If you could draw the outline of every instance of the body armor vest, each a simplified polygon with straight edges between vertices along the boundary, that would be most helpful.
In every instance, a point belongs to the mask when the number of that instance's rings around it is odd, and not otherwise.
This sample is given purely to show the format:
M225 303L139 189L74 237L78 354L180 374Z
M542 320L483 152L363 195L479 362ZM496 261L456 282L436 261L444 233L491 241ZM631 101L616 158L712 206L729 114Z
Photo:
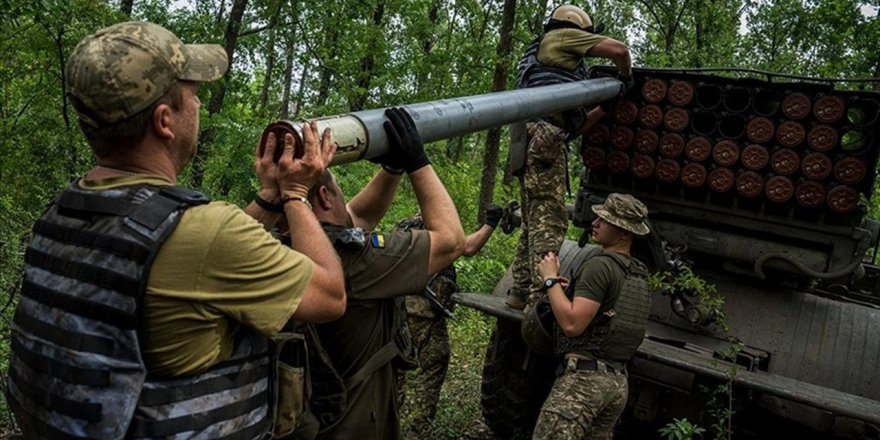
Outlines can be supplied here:
M162 243L169 236L188 207L209 202L203 194L177 187L132 186L101 191L86 191L72 183L47 210L34 226L33 238L25 254L25 273L20 300L13 321L7 398L27 438L100 439L142 438L233 438L250 439L262 437L269 427L270 369L266 340L241 331L231 358L197 375L173 378L153 378L147 372L141 354L138 335L142 303L152 263Z
M582 63L573 71L544 65L539 62L537 56L543 36L536 39L527 49L518 63L517 67L516 88L520 89L573 82L589 79L587 68ZM563 129L569 133L573 133L582 124L586 117L586 112L584 108L580 107L560 113L561 121L557 118L546 117L545 120Z
M646 324L651 306L651 294L646 278L648 274L645 265L633 258L628 266L623 256L610 253L600 253L591 258L610 258L623 269L626 277L618 293L608 291L610 308L600 307L599 313L581 335L573 338L566 337L560 328L556 325L556 354L560 356L570 353L578 354L599 360L625 363L629 361L640 345L644 337ZM569 285L577 286L576 279ZM603 302L603 306L609 303Z

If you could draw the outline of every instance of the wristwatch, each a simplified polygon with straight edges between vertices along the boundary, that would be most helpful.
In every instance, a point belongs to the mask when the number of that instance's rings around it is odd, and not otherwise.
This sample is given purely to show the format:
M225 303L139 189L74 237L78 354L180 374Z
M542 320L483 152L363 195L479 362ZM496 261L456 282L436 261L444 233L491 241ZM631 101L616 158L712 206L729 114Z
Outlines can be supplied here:
M548 290L561 281L561 278L557 277L552 277L544 280L543 285L544 290Z

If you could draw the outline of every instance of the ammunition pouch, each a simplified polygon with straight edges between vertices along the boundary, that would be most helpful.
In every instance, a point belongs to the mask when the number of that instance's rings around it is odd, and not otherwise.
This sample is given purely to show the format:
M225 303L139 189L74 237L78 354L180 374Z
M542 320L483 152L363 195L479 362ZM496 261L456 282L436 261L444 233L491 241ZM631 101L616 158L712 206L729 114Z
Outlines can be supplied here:
M306 403L309 398L306 369L307 365L307 353L305 337L302 333L282 332L272 338L273 388L272 395L274 404L272 415L272 433L274 437L282 437L288 435L294 431L306 409Z

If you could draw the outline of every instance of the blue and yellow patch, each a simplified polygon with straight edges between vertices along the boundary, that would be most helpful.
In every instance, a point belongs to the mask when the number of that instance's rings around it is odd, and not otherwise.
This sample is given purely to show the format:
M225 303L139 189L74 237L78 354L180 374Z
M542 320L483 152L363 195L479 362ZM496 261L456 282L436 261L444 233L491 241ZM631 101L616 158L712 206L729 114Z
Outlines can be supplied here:
M377 248L384 248L385 246L385 238L383 234L379 234L375 233L371 235L371 241L372 247Z

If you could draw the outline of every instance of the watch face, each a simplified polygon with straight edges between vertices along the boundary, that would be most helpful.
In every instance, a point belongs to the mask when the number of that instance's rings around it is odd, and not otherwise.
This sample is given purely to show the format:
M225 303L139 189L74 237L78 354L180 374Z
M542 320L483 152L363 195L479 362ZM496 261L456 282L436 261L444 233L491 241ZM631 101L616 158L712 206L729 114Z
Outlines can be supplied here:
M544 283L545 288L549 288L553 286L556 282L556 279L551 278L545 280Z

